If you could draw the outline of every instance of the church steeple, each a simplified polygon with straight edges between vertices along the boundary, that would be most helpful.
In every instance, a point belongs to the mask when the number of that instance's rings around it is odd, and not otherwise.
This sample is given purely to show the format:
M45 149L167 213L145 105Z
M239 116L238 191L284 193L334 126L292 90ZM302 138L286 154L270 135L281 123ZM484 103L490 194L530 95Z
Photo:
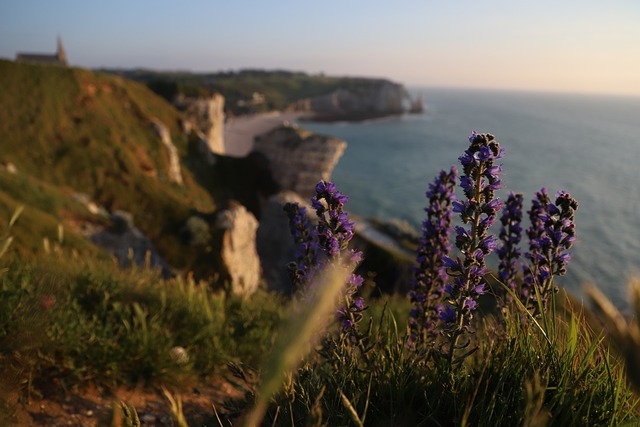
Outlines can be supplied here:
M59 63L66 66L68 65L67 61L66 52L65 52L61 37L62 36L58 35L57 42L57 56Z

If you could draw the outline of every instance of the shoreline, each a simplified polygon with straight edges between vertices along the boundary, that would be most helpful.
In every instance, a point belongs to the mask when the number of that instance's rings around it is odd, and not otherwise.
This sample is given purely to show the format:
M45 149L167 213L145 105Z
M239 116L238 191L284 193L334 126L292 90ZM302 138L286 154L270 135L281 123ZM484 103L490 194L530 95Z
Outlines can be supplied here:
M304 112L277 112L260 113L235 117L227 120L224 125L223 137L224 153L216 153L224 156L240 158L245 157L253 150L255 137L271 131L287 123L294 122L305 117L310 117L312 113Z
M330 118L326 116L321 116L311 111L298 111L290 112L272 111L274 112L259 113L244 115L228 119L224 124L223 137L223 151L215 154L239 158L246 157L253 149L255 137L269 132L288 123L294 123L298 121L325 124L338 124L342 123L357 124L365 124L397 119L409 115L418 114L406 112L362 116L356 119L352 116L335 115ZM304 127L303 122L300 127Z

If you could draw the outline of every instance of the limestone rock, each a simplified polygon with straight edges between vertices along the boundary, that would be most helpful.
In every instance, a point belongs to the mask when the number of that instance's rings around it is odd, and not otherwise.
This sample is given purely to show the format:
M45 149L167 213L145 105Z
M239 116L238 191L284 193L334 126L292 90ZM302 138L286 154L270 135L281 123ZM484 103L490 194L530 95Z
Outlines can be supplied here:
M148 264L152 268L158 268L162 271L163 277L167 278L171 276L170 268L157 252L152 243L134 224L133 218L130 213L123 211L115 211L109 216L113 227L100 229L88 236L89 240L115 257L120 265L124 267L130 267L132 263L141 266Z
M186 128L196 127L199 137L206 141L211 152L218 154L224 154L224 142L223 137L225 116L224 115L224 97L217 93L207 98L193 98L180 96L173 102L184 114L189 124Z
M250 296L257 290L261 276L261 268L256 246L256 231L258 227L258 220L241 204L236 204L219 213L216 219L215 229L222 230L222 247L220 253L224 278L229 281L231 292L236 295Z
M152 126L160 138L168 153L170 162L169 167L169 179L177 184L182 185L183 181L181 173L180 161L177 149L172 142L169 130L161 121L154 117L151 121Z
M267 202L262 213L256 239L258 253L263 267L263 273L269 289L286 294L291 294L291 286L287 266L295 258L295 246L289 228L288 218L283 209L285 204L296 202L303 206L309 205L297 194L290 191L285 191L272 196ZM307 212L314 212L307 206Z
M90 198L87 194L74 192L72 194L72 198L86 207L88 211L95 215L97 215L107 218L109 215L105 208L98 205L93 201Z
M329 180L332 172L339 159L345 150L347 143L339 138L316 134L301 129L283 126L256 138L254 147L254 151L261 153L268 159L272 177L281 190L291 190L306 198L313 196L315 186L320 179Z
M7 162L4 166L6 171L9 173L13 174L17 174L17 172L18 172L16 167L13 163L9 162Z

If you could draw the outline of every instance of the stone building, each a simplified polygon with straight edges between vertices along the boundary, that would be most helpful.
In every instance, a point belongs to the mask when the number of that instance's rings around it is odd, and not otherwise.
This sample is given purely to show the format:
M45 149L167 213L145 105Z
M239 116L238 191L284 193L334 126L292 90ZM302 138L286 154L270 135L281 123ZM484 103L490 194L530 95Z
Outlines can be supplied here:
M56 53L52 54L32 53L17 53L16 57L16 61L21 62L37 63L44 64L53 65L68 66L67 58L66 53L63 46L62 41L60 36L58 36L57 43L57 49Z

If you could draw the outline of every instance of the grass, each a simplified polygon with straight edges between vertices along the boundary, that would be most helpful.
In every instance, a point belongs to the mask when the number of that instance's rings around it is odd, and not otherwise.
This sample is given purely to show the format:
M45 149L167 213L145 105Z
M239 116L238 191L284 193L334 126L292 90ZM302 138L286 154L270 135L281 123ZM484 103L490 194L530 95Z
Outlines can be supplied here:
M523 321L521 312L514 310L501 315L501 320L489 316L479 319L475 339L478 350L450 375L442 363L410 350L406 345L405 329L396 321L393 308L387 308L380 319L376 319L369 339L374 343L368 358L373 362L368 366L349 345L338 346L330 360L315 354L297 371L274 401L265 424L296 425L314 420L313 425L405 425L409 426L428 425L617 425L638 420L638 396L625 384L622 362L608 351L602 336L593 332L580 313L571 312L567 318L555 318L553 330L544 332L533 323Z
M365 341L369 344L366 358L347 341L336 341L329 352L295 356L300 366L289 365L280 392L270 399L263 425L493 425L619 425L639 419L638 397L626 383L622 361L610 351L601 333L593 332L579 308L568 308L545 322L531 323L516 305L504 312L476 317L476 333L472 339L479 349L451 373L440 360L406 346L407 298L399 296L374 300L367 312L372 326ZM243 376L241 365L259 373L281 330L286 342L295 342L291 325L302 325L282 297L262 292L251 299L231 298L191 279L160 280L156 272L143 268L121 271L111 262L75 257L62 245L59 250L26 261L11 250L1 259L4 269L0 277L0 390L18 390L26 399L48 389L74 390L90 384L117 385L136 384L176 387L206 382L233 361L236 375ZM243 400L227 403L228 414L247 414L258 391L248 389ZM182 347L188 356L187 362L172 356L174 347ZM174 396L175 417L180 420L179 394ZM272 361L290 352L286 346Z
M26 259L10 249L3 255L0 276L0 424L9 425L14 408L8 402L28 403L32 398L79 393L87 387L98 387L115 390L122 386L151 388L166 387L177 390L209 384L227 370L227 364L234 363L244 366L258 366L263 356L271 347L279 325L285 313L283 301L280 297L259 290L256 299L246 300L212 291L207 282L196 283L191 277L163 281L158 272L144 267L121 271L111 260L80 257L61 245L55 251ZM2 244L10 236L7 232L2 238Z
M180 239L180 230L189 217L199 213L205 215L212 213L223 200L215 200L212 195L220 183L199 180L189 166L197 163L186 136L180 129L180 114L168 103L141 84L114 76L96 73L84 69L42 66L1 60L0 109L6 119L0 123L0 160L15 165L22 180L2 176L3 186L0 193L6 192L15 202L35 207L62 223L69 203L61 200L76 192L83 193L109 211L120 209L131 212L138 227L147 235L169 263L179 269L215 272L215 268L192 264L193 250ZM182 163L183 187L169 181L169 155L150 125L151 118L158 118L168 127ZM39 223L38 218L31 218L30 225ZM6 206L13 203L5 199Z

